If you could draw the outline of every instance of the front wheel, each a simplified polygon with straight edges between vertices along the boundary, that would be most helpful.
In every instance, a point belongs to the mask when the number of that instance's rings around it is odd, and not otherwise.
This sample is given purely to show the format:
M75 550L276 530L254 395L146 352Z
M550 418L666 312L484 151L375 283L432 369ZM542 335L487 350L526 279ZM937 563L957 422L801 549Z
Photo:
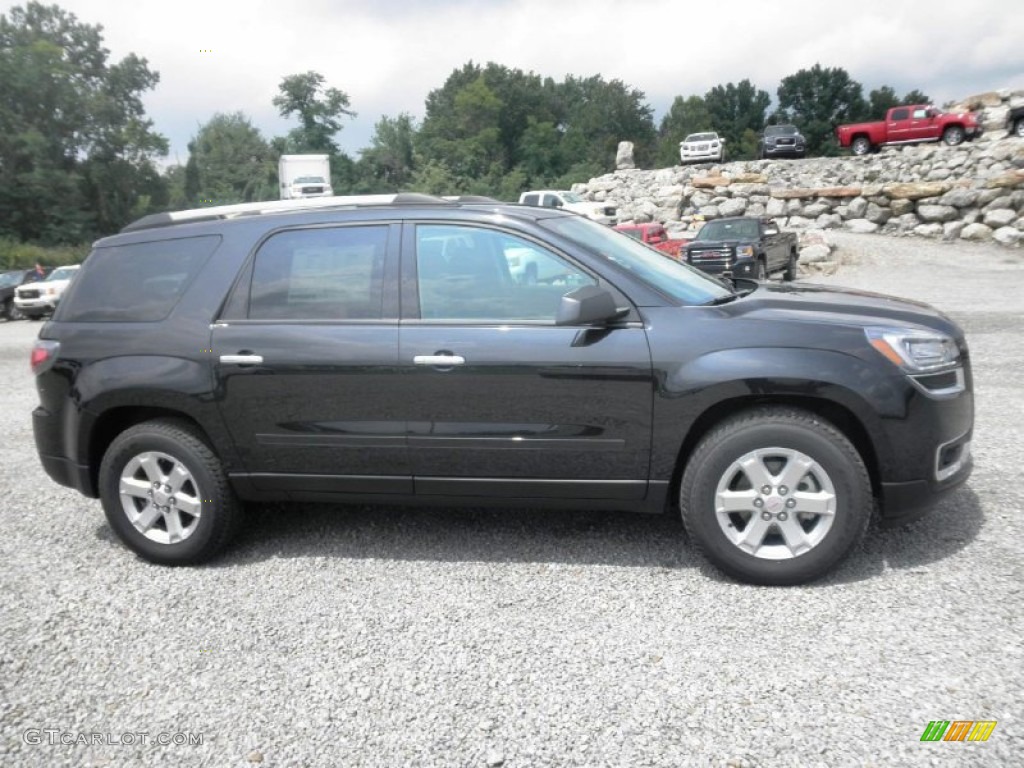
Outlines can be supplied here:
M831 424L809 412L785 407L767 407L749 411L723 422L702 439L685 468L680 490L680 506L684 525L693 542L713 564L737 580L764 585L794 585L814 580L832 569L850 553L863 536L869 522L873 503L869 478L862 459L848 439Z
M942 139L948 146L955 146L960 144L964 141L965 135L963 128L959 126L948 126L943 133Z
M14 321L22 319L24 316L18 307L14 303L13 299L9 299L4 303L3 314L8 321Z
M871 149L871 144L869 139L860 135L852 141L851 147L853 154L859 156L867 155Z
M162 419L142 423L128 429L115 438L103 457L99 474L99 489L105 513L110 526L125 545L150 562L168 565L194 564L210 559L224 547L240 526L242 509L229 486L219 460L208 445L188 423Z
M762 260L757 260L756 274L755 279L759 281L765 281L767 278L767 270L765 262Z

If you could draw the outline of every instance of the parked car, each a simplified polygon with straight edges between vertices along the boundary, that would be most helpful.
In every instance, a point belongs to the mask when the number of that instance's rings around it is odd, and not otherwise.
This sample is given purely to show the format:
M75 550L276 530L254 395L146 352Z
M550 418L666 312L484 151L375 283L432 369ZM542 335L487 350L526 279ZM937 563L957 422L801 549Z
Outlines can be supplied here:
M721 138L714 132L702 132L688 135L680 144L680 155L682 164L711 161L720 162L725 162L725 139Z
M1021 138L1024 138L1024 104L1010 109L1007 114L1006 127L1008 132Z
M796 278L798 258L798 241L795 233L782 231L771 218L731 217L709 221L703 225L692 242L685 246L682 254L685 261L707 273L729 277L737 276L765 280L771 274L782 272L785 280L790 281Z
M779 124L765 127L759 139L758 149L759 157L763 159L784 156L803 158L806 154L806 142L805 138L794 125L786 124Z
M972 112L943 113L929 105L910 105L890 108L884 121L840 125L835 130L840 147L849 147L855 155L864 155L881 146L892 144L916 143L941 140L952 147L981 134L982 127L976 116Z
M6 271L0 275L0 312L9 321L22 319L23 315L14 302L15 292L18 286L38 281L45 278L49 273L49 269L21 269Z
M562 209L577 213L600 223L608 225L615 225L617 220L617 206L611 202L603 202L587 201L580 195L571 191L559 190L524 191L519 198L520 204Z
M886 522L912 520L971 474L972 381L965 335L955 323L927 305L836 289L736 281L736 287L656 253L646 245L580 216L548 208L455 201L409 194L246 204L147 216L97 244L30 352L39 400L32 419L41 464L53 480L101 501L111 529L130 548L149 561L175 565L205 561L221 551L243 523L244 501L258 500L566 507L680 513L692 540L711 561L736 578L764 584L801 583L829 571L858 544L877 504ZM552 284L519 282L510 273L507 255L512 247L530 248L561 264L567 278Z
M43 280L20 286L15 289L14 306L24 316L33 320L37 320L48 314L52 314L65 291L79 269L79 265L67 265L55 269Z
M615 229L656 249L678 260L680 256L682 247L687 244L690 240L678 238L670 238L663 225L659 223L645 223L641 224L618 224Z

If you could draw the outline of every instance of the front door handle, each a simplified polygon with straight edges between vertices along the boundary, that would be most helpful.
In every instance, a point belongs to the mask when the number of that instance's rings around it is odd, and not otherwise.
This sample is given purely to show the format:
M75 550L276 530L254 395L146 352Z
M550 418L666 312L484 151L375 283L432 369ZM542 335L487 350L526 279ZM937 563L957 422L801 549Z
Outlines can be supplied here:
M261 355L249 354L237 354L235 355L221 355L219 358L220 363L224 364L247 365L258 365L263 363L263 358Z
M413 360L414 364L439 367L449 367L457 365L461 365L465 363L465 358L459 355L439 354L433 355L420 355L414 356Z

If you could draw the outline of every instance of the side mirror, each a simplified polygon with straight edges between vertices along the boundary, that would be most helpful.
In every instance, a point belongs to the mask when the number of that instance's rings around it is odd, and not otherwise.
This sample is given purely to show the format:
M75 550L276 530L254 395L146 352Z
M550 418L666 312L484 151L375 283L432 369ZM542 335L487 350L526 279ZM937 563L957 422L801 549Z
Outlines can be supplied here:
M562 295L554 324L561 326L568 325L590 325L610 321L626 314L628 310L620 312L612 295L608 290L595 285L586 285Z

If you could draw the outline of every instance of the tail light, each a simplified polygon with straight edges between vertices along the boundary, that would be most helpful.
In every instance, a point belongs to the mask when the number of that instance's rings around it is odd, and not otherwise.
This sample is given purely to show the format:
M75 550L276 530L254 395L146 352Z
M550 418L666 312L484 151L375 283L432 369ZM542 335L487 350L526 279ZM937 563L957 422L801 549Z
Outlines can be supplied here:
M33 374L38 375L49 369L55 361L58 354L60 345L58 341L42 340L40 339L35 342L31 351L30 365Z

